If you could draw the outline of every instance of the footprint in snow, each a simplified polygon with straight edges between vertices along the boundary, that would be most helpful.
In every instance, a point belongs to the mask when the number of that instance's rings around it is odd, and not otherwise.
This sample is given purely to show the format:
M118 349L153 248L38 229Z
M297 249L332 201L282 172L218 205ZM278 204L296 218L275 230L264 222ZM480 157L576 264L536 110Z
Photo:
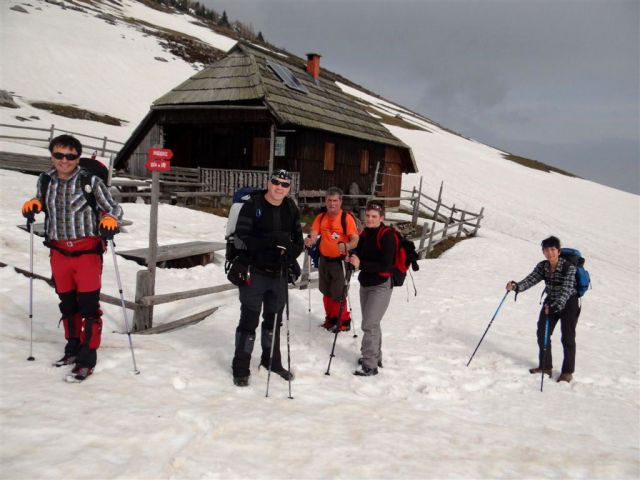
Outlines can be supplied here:
M185 389L188 385L188 381L184 378L178 376L174 376L172 380L173 387L177 390L181 390Z

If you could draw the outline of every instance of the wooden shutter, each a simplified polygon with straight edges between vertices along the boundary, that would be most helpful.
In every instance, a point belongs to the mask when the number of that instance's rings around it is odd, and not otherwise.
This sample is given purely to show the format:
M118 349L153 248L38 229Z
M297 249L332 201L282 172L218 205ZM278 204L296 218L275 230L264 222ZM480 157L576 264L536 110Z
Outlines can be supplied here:
M334 171L335 167L335 144L333 143L325 142L324 147L324 171Z
M361 149L363 150L360 150L360 174L363 175L367 175L369 172L369 151L365 149Z
M266 138L254 137L253 140L251 167L269 167L270 138Z

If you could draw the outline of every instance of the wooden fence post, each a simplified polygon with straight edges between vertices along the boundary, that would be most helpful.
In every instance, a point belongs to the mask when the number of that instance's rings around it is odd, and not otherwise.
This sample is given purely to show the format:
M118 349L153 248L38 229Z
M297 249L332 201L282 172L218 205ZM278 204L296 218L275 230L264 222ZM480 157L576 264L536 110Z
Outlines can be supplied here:
M463 230L465 217L465 212L462 212L462 213L458 230L456 235L456 239L458 239L461 235Z
M424 256L421 258L426 258L430 252L432 248L434 231L435 231L436 222L434 221L433 221L429 236L429 238L426 250L424 252Z
M103 140L102 151L102 156L104 157L106 154L106 148L108 139L106 135Z
M414 186L413 191L412 197L414 197L414 207L412 219L412 223L414 227L417 227L417 223L419 211L421 197L423 177L421 175L418 191L415 197L416 191Z
M423 223L421 235L418 250L422 252L429 229L427 224L427 220L426 219ZM423 257L421 252L420 258L424 258Z
M140 304L143 297L153 295L151 272L147 270L141 270L137 272L136 279L136 284L135 301L138 305L134 312L132 331L142 331L152 327L153 319L153 306L144 306Z
M446 239L447 235L448 228L451 221L451 219L449 218L447 218L445 224L442 235L442 240Z
M481 218L482 218L484 210L484 207L482 207L479 214L478 213L477 222L474 229L471 234L471 236L475 236L476 235L478 230L480 227Z
M55 126L56 125L52 124L50 130L49 141L50 143L53 138L55 133Z
M436 206L434 212L434 220L438 221L438 218L439 210L441 206L441 202L443 187L443 182L442 180L440 187Z

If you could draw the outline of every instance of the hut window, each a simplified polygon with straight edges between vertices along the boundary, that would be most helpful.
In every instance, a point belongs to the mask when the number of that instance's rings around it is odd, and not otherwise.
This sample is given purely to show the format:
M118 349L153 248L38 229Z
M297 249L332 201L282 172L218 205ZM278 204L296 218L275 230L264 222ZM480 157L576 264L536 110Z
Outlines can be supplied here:
M369 154L368 150L362 149L364 150L360 150L360 173L361 175L365 175L369 173Z
M253 139L253 143L251 163L252 167L269 167L270 138L263 138L255 137Z
M324 147L324 171L334 171L335 167L335 144L333 143L325 142Z
M291 89L307 94L309 93L308 89L303 85L287 67L281 64L267 60L267 64L276 74L285 85Z

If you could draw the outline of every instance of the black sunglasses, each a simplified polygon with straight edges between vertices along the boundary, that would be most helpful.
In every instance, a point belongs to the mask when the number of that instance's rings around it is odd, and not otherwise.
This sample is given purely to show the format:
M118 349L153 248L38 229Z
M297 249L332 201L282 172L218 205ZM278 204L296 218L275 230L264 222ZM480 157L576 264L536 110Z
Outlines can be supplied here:
M65 154L60 152L53 152L51 156L57 160L61 160L65 158L70 161L73 161L79 158L79 155L70 153Z
M290 182L283 182L273 178L270 180L273 185L277 186L281 186L284 188L289 188L291 184Z

